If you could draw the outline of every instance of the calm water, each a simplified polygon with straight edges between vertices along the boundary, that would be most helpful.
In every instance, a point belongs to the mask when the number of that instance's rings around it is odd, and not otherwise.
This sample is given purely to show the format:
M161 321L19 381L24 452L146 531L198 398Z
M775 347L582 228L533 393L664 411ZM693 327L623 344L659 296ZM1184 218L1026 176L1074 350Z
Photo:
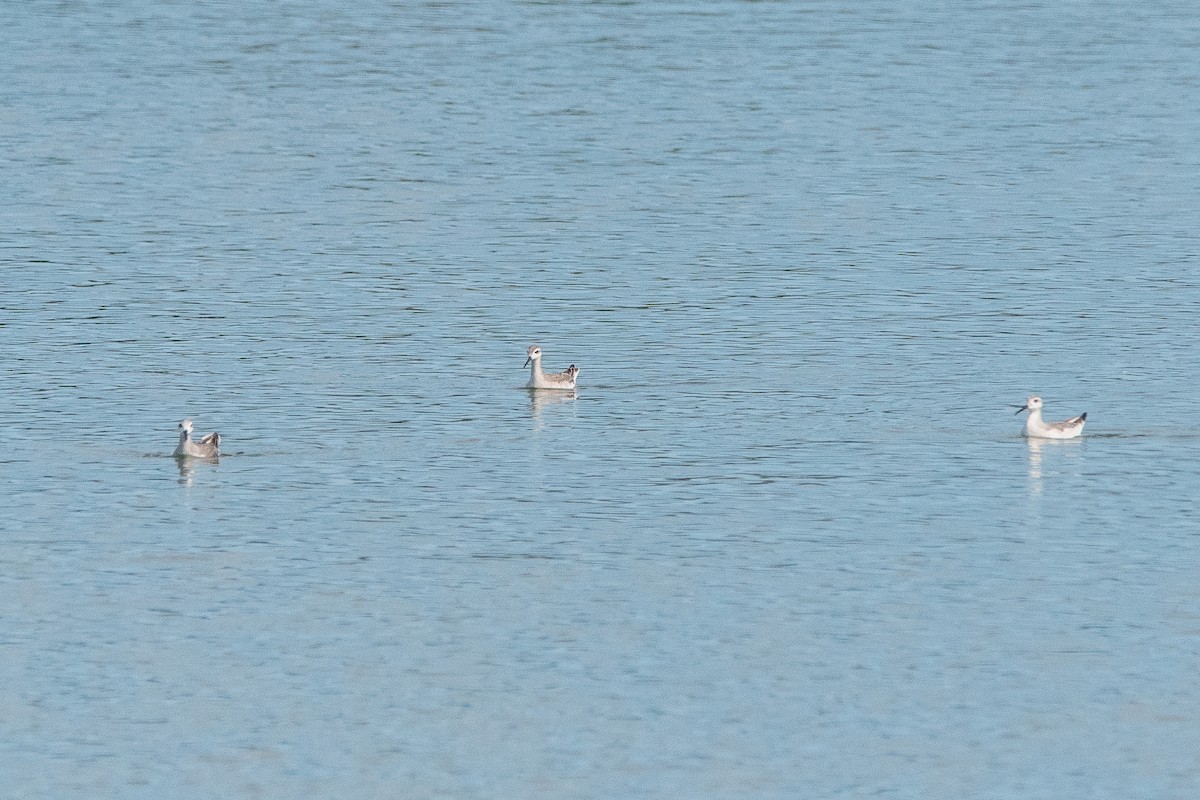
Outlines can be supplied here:
M1 264L0 478L6 503L0 526L0 769L7 796L28 798L1194 798L1200 781L1199 325L1200 108L1200 12L1187 2L989 3L921 10L902 2L396 3L11 3L0 36ZM1027 445L1011 406L1042 392L1052 419L1090 412L1083 440ZM536 341L551 368L583 367L575 397L530 397L522 360ZM169 455L180 417L224 435L219 464L178 465Z

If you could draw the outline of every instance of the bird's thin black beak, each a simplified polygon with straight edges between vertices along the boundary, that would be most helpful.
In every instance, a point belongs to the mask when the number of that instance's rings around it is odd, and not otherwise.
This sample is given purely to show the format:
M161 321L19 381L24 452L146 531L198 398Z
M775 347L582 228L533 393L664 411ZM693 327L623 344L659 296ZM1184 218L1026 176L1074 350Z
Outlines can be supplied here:
M522 366L527 366L530 364L531 360L531 358L527 358L527 359L524 365Z
M1017 412L1016 410L1015 414L1018 414L1024 411L1028 410L1028 404L1026 404L1021 406L1017 407Z

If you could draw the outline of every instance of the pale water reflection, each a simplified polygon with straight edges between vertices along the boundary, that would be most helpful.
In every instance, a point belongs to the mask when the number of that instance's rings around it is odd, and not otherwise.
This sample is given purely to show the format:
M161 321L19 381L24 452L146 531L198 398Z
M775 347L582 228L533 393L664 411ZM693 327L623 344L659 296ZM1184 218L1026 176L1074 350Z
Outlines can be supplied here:
M1042 451L1045 441L1034 437L1025 438L1029 454L1029 475L1031 482L1031 487L1034 494L1040 495L1042 491Z
M1049 458L1047 465L1054 473L1080 467L1077 459L1083 454L1079 450L1086 445L1086 437L1065 440L1047 439L1039 437L1026 437L1025 442L1028 450L1029 464L1028 470L1031 490L1035 495L1041 495L1043 488L1043 457Z
M198 468L202 469L215 468L220 465L220 456L205 458L172 456L177 466L179 477L179 484L187 486L192 486Z
M533 417L538 423L542 423L542 413L548 408L574 402L578 398L577 390L564 391L560 390L545 390L529 389L528 392L530 396L530 406Z

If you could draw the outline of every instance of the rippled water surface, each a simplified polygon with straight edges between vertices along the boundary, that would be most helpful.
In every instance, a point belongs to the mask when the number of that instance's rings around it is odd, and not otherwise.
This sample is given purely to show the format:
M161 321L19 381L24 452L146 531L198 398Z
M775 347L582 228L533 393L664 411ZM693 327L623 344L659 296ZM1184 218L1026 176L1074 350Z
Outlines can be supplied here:
M0 598L0 773L11 797L900 798L1193 798L1200 783L1200 644L1198 227L1200 12L1185 2L914 4L897 2L405 3L34 3L12 4L0 35L1 210L0 381ZM1013 407L1038 391L1052 419L1090 412L1082 440L1026 443ZM551 368L582 367L576 394L528 393L522 360L536 341ZM169 455L181 417L224 436L219 463L178 463Z

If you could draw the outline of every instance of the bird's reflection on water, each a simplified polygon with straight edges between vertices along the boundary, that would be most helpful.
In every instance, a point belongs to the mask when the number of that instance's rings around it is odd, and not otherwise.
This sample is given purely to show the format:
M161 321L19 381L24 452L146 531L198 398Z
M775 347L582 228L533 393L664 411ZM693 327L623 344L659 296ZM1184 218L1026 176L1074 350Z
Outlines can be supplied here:
M533 418L538 423L542 422L542 415L545 410L551 407L574 401L577 397L576 391L544 390L530 390L530 407Z
M1025 441L1028 449L1028 474L1030 481L1030 489L1033 495L1040 495L1043 489L1044 459L1054 452L1069 452L1078 453L1078 449L1082 444L1083 440L1079 438L1064 440L1047 439L1038 437L1027 437Z
M220 457L204 458L181 456L174 457L179 473L179 477L178 481L180 485L191 486L193 482L196 471L198 465L218 465L220 461Z

